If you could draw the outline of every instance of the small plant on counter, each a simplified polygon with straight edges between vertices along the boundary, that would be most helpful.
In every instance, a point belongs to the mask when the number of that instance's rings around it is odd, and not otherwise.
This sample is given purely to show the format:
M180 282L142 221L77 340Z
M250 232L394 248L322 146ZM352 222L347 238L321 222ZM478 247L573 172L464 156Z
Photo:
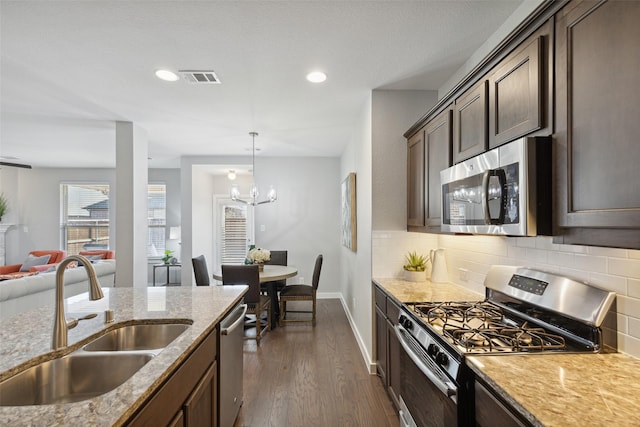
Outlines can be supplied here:
M403 267L405 271L422 272L426 271L427 264L430 260L430 257L425 255L419 254L415 251L408 253L405 257L407 263Z
M173 250L165 250L164 252L164 256L161 258L164 263L167 264L169 263L172 258L172 256L174 252Z

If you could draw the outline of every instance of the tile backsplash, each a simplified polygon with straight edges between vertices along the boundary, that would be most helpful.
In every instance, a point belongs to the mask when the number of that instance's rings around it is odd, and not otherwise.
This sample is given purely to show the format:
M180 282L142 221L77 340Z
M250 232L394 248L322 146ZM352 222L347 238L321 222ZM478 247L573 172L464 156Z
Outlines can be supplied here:
M490 266L497 264L526 266L561 274L617 293L618 350L640 358L640 251L610 248L554 244L551 237L544 236L523 238L490 236L461 236L413 233L398 231L373 231L372 236L372 277L402 277L402 268L406 252L415 250L427 254L431 249L444 248L450 281L484 295L484 278Z

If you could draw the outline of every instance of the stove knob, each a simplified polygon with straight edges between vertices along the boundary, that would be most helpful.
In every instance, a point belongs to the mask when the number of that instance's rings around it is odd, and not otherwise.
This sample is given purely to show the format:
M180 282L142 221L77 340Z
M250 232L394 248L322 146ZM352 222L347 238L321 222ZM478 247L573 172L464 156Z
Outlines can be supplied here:
M405 318L403 325L406 328L404 329L411 330L413 327L413 322L411 322L411 320L407 318Z
M428 345L427 351L428 355L435 358L438 353L439 355L439 350L437 346L433 343L432 343Z
M436 356L435 360L439 365L445 367L448 365L449 359L446 353L442 352L439 352Z

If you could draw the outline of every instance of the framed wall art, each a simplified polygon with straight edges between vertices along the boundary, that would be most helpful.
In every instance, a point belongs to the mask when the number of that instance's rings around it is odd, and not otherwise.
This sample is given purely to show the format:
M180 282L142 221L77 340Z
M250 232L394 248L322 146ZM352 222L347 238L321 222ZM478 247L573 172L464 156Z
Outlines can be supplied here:
M357 247L357 233L356 198L356 174L352 172L343 181L341 187L341 236L342 244L356 253Z

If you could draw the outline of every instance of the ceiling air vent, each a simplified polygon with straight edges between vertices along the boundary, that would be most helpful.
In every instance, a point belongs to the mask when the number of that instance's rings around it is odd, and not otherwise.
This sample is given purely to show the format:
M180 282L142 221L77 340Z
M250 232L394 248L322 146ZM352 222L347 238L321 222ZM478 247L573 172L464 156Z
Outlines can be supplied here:
M182 77L188 82L194 84L221 84L221 82L217 76L214 71L201 71L183 70L178 71Z

